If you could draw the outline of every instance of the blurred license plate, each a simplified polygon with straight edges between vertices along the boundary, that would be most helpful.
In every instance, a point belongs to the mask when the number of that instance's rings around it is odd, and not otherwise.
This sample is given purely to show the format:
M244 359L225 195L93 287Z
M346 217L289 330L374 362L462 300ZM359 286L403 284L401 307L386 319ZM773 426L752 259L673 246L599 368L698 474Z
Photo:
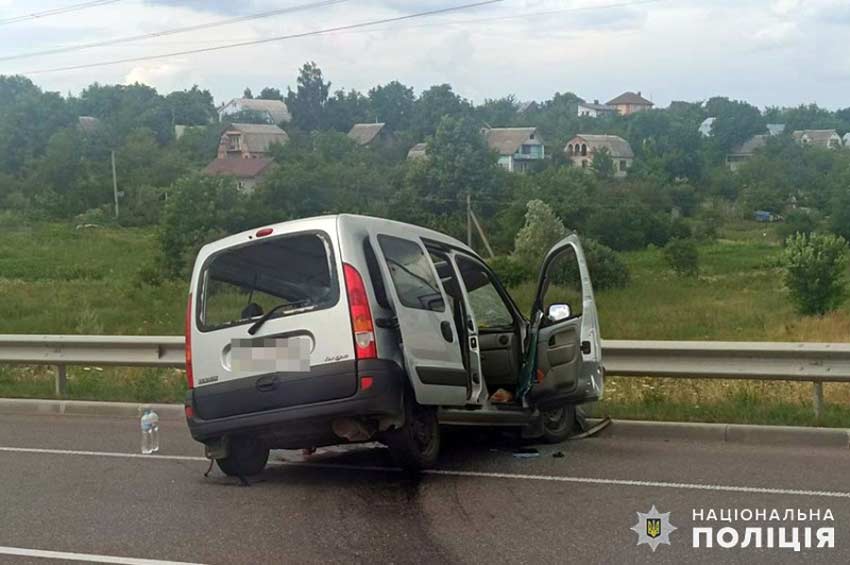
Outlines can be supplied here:
M291 338L268 338L244 340L234 339L231 343L231 366L233 372L242 373L275 372L308 372L310 368L310 356L312 341L307 337L295 337Z

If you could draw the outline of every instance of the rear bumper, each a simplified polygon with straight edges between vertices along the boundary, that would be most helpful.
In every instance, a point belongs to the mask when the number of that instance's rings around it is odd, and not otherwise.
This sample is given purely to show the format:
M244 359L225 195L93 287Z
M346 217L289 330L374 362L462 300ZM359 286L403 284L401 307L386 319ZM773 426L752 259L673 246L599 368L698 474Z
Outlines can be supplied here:
M219 418L203 419L198 415L204 413L203 406L198 406L199 396L194 389L187 392L185 405L192 408L192 416L186 418L192 438L205 443L226 436L247 434L301 437L314 434L307 430L329 429L331 421L341 418L360 418L401 417L403 410L402 400L406 376L403 370L394 362L385 360L358 361L356 368L352 365L350 371L356 372L356 377L371 376L374 384L367 390L357 389L351 396L329 401L301 404L268 410L258 400L256 406L241 406L242 413ZM304 380L301 386L310 387L309 380Z

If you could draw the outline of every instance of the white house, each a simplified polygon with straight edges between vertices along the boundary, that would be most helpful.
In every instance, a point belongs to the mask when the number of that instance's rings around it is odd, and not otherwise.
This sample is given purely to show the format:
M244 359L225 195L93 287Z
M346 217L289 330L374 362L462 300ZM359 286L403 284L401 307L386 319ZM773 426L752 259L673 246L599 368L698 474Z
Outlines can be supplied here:
M822 130L797 130L792 133L794 140L805 146L812 146L830 149L840 148L842 145L842 140L836 130L832 129L826 129Z
M285 103L279 100L250 99L244 98L238 98L230 101L222 106L218 110L219 118L222 122L227 121L229 116L235 115L244 111L253 112L263 116L268 124L276 125L290 121L291 116Z
M621 137L613 135L579 134L570 140L564 149L566 156L575 166L589 170L592 164L593 156L596 152L606 150L614 162L614 176L618 178L625 177L634 160L634 153L629 143Z
M517 127L515 128L491 128L483 130L488 146L499 154L498 164L510 172L526 172L534 161L542 161L545 157L544 144L535 127Z
M616 107L600 104L598 99L592 103L586 102L580 102L577 106L577 115L580 117L591 117L595 118L601 116L612 115L617 112Z

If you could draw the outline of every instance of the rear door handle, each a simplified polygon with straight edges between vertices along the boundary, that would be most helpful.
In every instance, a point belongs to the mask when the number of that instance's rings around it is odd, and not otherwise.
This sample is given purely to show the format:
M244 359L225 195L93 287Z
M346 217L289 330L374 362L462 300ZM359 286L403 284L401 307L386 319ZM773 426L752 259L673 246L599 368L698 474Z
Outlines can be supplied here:
M448 321L443 321L440 326L442 335L447 342L452 343L454 339L452 329L451 323Z

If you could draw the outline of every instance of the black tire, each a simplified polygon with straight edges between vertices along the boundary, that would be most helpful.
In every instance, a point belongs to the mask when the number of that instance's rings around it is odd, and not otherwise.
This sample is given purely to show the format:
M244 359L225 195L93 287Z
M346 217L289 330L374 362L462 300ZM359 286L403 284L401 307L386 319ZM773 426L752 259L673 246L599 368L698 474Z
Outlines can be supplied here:
M420 405L414 400L412 392L405 397L405 423L400 429L392 430L385 435L385 441L396 464L407 471L416 472L434 466L438 459L440 447L440 429L436 409Z
M228 457L216 459L216 463L222 472L229 476L244 477L259 474L265 468L269 455L269 449L263 446L256 440L252 438L235 438L231 440Z
M559 408L542 412L544 434L543 435L544 442L552 444L560 443L566 440L577 432L579 427L576 416L576 405L567 405Z

